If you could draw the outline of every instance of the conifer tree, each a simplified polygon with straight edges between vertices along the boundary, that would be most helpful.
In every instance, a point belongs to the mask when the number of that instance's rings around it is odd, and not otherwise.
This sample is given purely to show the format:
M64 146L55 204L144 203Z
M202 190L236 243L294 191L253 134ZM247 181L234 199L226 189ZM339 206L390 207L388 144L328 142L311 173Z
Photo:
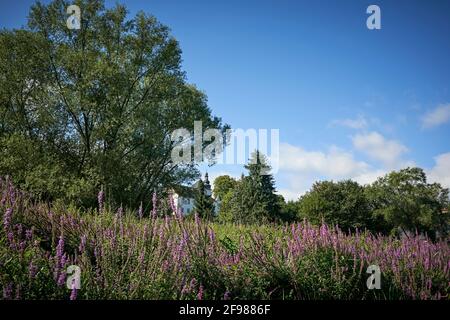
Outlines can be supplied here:
M274 181L273 177L270 173L270 168L265 157L258 150L252 154L249 164L244 167L250 172L248 176L242 178L241 182L234 192L232 207L232 211L236 222L259 222L267 220L272 221L278 217L280 209L277 196L275 193Z
M208 219L212 216L214 207L213 201L210 194L207 194L206 190L205 183L200 179L197 184L197 185L195 189L195 205L194 210L197 214L199 217Z

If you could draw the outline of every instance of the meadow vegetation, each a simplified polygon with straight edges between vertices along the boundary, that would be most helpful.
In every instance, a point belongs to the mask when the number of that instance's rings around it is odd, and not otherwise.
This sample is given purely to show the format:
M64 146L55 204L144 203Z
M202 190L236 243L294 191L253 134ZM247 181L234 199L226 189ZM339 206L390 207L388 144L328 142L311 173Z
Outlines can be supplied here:
M156 208L139 216L139 212L120 209L114 210L100 202L100 209L83 212L60 201L52 205L39 201L17 189L8 180L2 179L0 184L1 200L0 212L3 224L0 233L0 284L4 299L407 299L449 299L450 249L446 241L434 242L419 236L401 239L358 231L350 235L328 225L312 226L307 221L282 225L273 224L251 225L223 224L202 220L195 216L190 220L178 214L161 216ZM381 290L368 290L366 285L368 265L378 264L382 270ZM81 288L68 289L66 283L68 275L65 271L70 264L81 268Z

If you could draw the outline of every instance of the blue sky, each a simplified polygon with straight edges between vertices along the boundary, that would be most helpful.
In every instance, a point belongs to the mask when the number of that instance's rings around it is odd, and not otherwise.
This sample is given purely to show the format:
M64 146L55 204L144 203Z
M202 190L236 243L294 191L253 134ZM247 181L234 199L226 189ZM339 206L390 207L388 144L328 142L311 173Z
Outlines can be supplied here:
M426 169L431 180L450 185L450 1L368 1L350 0L346 1L250 0L233 1L157 0L143 1L119 1L127 5L131 15L140 10L154 15L163 23L169 26L183 49L183 66L189 80L207 94L213 112L234 128L280 129L280 169L276 175L277 187L287 198L294 199L307 190L315 180L351 178L366 184L385 172L415 164ZM29 7L33 0L1 1L0 8L0 27L12 28L25 25ZM377 4L381 9L381 30L369 30L366 26L366 8L371 4ZM226 172L237 177L245 170L240 166L220 165L208 169L212 177ZM113 6L116 1L106 1L107 6Z

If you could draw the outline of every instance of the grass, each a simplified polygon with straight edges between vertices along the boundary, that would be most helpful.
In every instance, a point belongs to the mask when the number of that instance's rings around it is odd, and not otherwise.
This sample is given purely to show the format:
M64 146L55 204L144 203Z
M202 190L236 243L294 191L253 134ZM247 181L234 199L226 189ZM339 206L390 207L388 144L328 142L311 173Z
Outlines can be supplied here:
M140 219L136 212L106 209L83 212L60 203L50 205L37 201L17 190L8 181L0 180L0 213L3 223L0 233L0 285L5 299L298 299L449 299L450 253L448 242L433 243L423 238L400 239L361 232L351 235L325 225L313 226L305 222L289 225L264 225L252 226L216 223L185 218L176 215L163 217L149 213ZM368 290L366 283L369 276L366 272L368 265L378 265L381 270L381 290ZM69 265L78 265L81 271L81 288L68 289L66 283L68 275L66 271Z

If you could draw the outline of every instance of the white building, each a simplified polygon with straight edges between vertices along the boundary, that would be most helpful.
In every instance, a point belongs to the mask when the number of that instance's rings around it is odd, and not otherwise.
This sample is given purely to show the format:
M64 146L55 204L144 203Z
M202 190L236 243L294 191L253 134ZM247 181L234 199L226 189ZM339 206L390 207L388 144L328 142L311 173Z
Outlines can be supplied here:
M187 215L193 213L195 206L195 191L197 188L199 181L197 181L192 187L180 186L172 189L170 193L175 204L176 210L180 209L180 210L183 215ZM207 196L211 196L214 202L214 214L217 215L219 210L220 201L212 196L212 191L208 176L206 172L204 181L205 187L205 193Z

